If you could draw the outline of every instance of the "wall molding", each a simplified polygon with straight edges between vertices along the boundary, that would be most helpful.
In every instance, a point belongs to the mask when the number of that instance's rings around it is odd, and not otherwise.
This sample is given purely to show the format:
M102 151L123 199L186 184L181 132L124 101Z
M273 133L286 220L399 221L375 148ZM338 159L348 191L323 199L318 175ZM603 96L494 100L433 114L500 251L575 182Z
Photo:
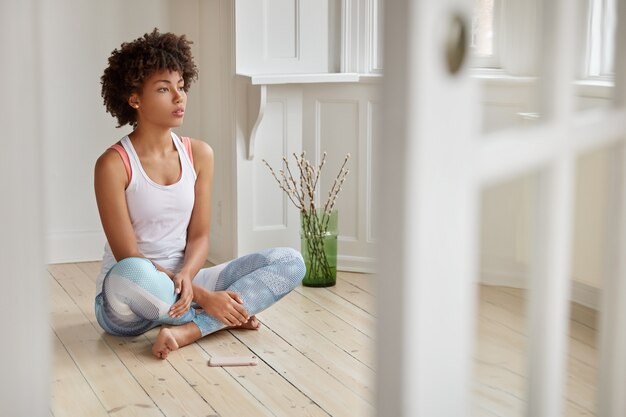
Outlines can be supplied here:
M341 72L373 73L382 74L382 44L379 40L382 32L379 26L381 22L382 0L343 0L341 14L343 23L341 41Z
M383 28L378 26L382 24L382 18L383 0L368 0L368 34L367 58L368 62L367 69L367 73L383 73L383 62L382 57L383 53L382 48L382 41L381 43Z

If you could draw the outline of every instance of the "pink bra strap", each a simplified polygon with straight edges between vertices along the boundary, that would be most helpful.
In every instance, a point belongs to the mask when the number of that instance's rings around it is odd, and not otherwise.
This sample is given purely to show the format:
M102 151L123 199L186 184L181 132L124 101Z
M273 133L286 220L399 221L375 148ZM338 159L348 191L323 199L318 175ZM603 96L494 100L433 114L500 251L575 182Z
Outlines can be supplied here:
M124 164L128 179L129 184L132 177L132 171L128 154L125 149L122 145L116 143L116 144L113 145L108 149L112 149L118 152L122 159Z
M186 150L189 157L191 163L193 168L194 163L192 151L191 142L189 137L183 137L185 136L181 137L182 142Z
M122 159L124 164L128 179L129 183L132 178L132 171L128 154L125 149L121 144L116 143L109 148L118 152ZM189 157L192 167L194 165L190 137L181 137L182 142Z

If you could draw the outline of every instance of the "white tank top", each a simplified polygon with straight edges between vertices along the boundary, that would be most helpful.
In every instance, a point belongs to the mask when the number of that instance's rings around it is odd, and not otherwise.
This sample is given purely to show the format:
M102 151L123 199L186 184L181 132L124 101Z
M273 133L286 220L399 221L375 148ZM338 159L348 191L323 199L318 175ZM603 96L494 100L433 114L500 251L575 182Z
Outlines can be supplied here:
M124 137L121 142L129 157L132 176L125 192L129 215L137 240L139 251L146 257L167 269L177 272L182 266L186 244L187 230L194 205L196 173L180 138L172 132L172 139L178 153L181 167L181 176L176 183L169 185L158 184L151 180L143 169L138 156L128 136ZM101 272L97 279L97 294L101 293L103 279L116 261L107 241L105 247Z

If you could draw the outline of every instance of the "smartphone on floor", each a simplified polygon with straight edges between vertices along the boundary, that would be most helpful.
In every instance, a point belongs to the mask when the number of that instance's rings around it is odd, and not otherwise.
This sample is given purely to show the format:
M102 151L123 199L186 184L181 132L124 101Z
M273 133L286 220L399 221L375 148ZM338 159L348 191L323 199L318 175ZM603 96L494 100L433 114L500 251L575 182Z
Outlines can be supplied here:
M256 366L258 363L258 358L254 355L243 355L239 356L214 356L209 359L208 365L213 367L224 366Z

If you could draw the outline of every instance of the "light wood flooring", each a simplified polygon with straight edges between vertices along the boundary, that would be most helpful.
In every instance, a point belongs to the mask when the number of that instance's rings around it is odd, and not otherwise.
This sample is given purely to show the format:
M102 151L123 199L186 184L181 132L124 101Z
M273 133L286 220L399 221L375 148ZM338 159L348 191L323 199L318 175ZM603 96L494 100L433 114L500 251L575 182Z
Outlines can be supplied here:
M93 301L99 262L49 265L53 340L52 399L50 413L54 416L172 416L207 417L306 416L361 417L374 416L375 380L375 344L374 277L364 274L340 273L336 287L320 289L300 287L259 316L262 326L259 331L221 331L173 353L164 361L154 360L149 351L158 329L141 336L121 338L104 334L95 320ZM478 321L472 416L522 416L524 411L526 346L523 291L501 287L482 287ZM566 416L593 416L596 348L593 312L575 306L572 323L569 386ZM251 367L210 368L206 364L211 355L230 355L255 353L260 359L259 365Z
M508 287L480 286L480 302L478 306L477 335L475 354L473 404L473 417L519 417L526 416L528 339L527 332L525 291ZM571 306L567 368L567 383L563 408L565 417L596 416L597 348L596 311L572 302Z

